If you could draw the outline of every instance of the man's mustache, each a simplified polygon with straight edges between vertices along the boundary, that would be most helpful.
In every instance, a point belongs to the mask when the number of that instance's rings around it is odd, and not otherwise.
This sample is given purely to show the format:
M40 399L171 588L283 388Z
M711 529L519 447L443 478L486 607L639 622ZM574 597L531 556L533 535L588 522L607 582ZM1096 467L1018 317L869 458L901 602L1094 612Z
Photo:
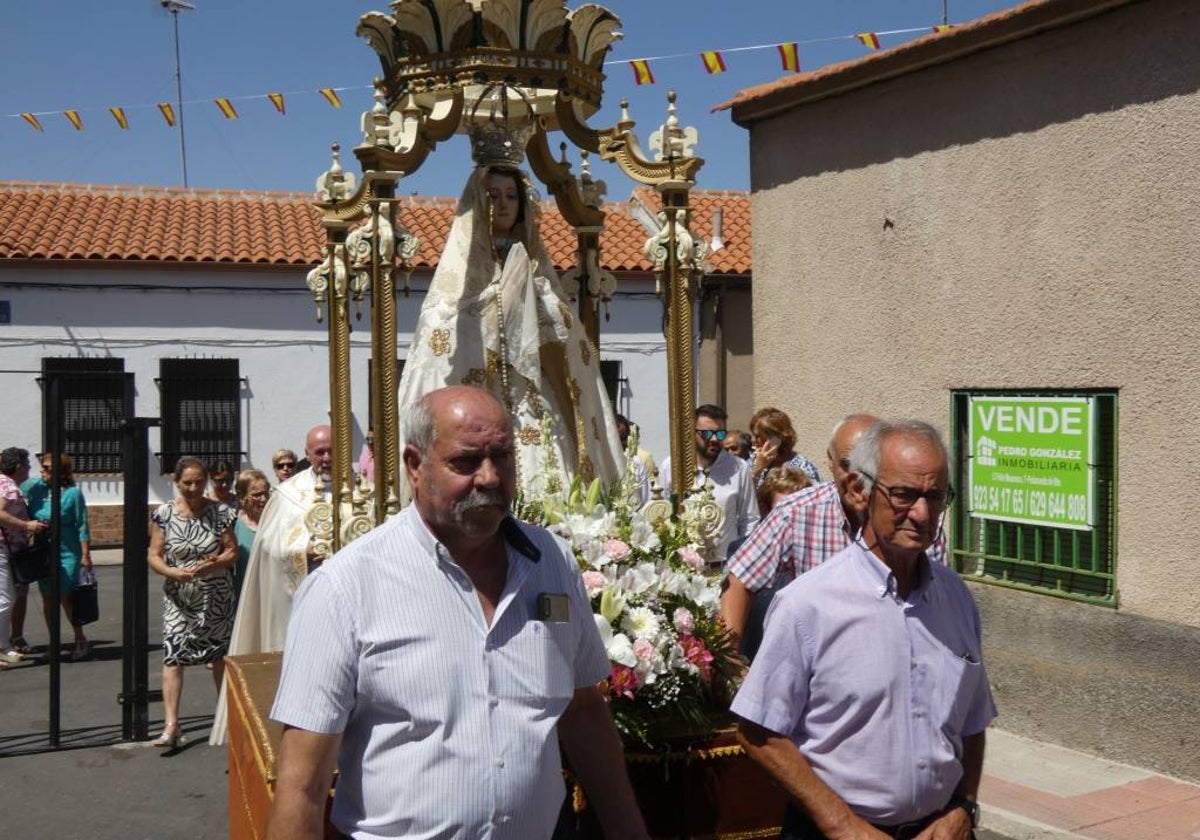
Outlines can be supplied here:
M504 492L498 489L490 490L474 488L469 494L455 503L454 510L455 515L460 517L477 508L484 507L499 507L507 510L510 505L510 500Z

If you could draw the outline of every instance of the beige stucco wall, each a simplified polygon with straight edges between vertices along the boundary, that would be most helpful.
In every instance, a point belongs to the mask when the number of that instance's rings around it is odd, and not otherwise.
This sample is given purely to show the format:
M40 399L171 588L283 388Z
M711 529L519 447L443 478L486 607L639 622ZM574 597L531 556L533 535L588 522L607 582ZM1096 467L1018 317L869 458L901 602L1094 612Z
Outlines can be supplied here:
M1200 234L1200 5L1190 0L1147 0L1098 17L783 113L751 127L754 249L755 400L777 403L796 418L801 452L823 452L825 430L841 415L854 410L929 418L946 431L953 388L1119 388L1118 591L1121 612L1200 628L1200 517L1192 510L1193 486L1200 476Z

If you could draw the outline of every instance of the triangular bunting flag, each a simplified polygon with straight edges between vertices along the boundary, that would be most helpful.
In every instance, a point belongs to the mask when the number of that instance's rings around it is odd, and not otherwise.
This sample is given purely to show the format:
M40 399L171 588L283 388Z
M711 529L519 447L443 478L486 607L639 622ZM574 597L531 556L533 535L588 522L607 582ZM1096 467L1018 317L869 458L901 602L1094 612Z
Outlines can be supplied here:
M629 62L634 74L635 84L639 86L649 84L654 84L655 80L651 70L648 60L640 59L638 60L632 60Z
M857 33L853 36L863 45L874 50L880 49L880 43L877 34L872 32L864 32L862 33Z
M283 93L271 93L267 95L269 100L280 114L286 114L286 108Z
M120 128L127 131L129 127L129 123L123 108L118 106L108 109Z
M29 125L39 132L43 132L44 128L43 127L35 114L28 112L22 112L21 116Z
M165 120L169 127L173 127L175 123L175 115L173 107L170 103L158 103L157 107Z
M796 73L800 72L800 66L798 44L793 42L777 44L777 49L780 55L782 66L786 72Z
M213 100L226 119L233 120L237 119L238 115L230 99L225 97L221 97Z
M341 99L335 89L331 88L323 88L318 91L327 101L332 107L341 109L342 105Z
M932 27L932 31L936 33L940 33L948 31L953 27L949 24L937 24Z
M720 52L715 51L705 51L701 53L702 60L705 68L708 74L717 74L726 72L726 65Z
M83 131L83 122L77 110L69 110L64 112L64 115L77 131Z

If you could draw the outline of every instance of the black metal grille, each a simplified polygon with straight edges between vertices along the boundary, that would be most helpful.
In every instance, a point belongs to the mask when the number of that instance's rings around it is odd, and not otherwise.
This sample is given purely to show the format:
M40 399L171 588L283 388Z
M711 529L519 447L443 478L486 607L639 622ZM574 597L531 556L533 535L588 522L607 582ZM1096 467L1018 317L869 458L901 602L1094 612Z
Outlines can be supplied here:
M620 413L621 409L620 397L622 392L622 387L627 381L622 375L622 362L618 360L601 360L600 365L602 379L611 405L614 411Z
M122 442L122 422L133 414L133 375L124 373L124 360L119 358L46 358L42 359L43 413L43 450L49 450L52 426L57 424L62 433L61 444L63 452L72 458L74 472L78 474L120 474L123 469ZM59 406L52 405L47 381L51 376L58 380Z
M194 456L208 463L223 459L230 461L236 468L241 462L242 450L240 438L241 422L239 363L237 359L178 359L162 358L160 364L161 439L162 450L159 454L163 473L172 473L179 456Z

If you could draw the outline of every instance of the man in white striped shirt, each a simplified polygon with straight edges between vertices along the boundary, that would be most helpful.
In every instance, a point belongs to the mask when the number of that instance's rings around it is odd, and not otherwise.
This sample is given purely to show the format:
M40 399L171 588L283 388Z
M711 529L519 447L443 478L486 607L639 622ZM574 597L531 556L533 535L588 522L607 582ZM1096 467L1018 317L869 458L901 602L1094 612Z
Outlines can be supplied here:
M542 529L515 522L508 513L517 480L511 423L502 406L484 390L455 386L433 392L412 405L406 417L404 460L415 502L398 517L361 538L310 575L296 596L273 718L285 724L268 839L321 838L325 800L335 764L339 770L331 821L343 835L356 838L487 838L519 840L550 837L564 797L558 746L560 738L609 838L644 838L646 833L624 769L619 738L597 684L610 669L570 548Z

